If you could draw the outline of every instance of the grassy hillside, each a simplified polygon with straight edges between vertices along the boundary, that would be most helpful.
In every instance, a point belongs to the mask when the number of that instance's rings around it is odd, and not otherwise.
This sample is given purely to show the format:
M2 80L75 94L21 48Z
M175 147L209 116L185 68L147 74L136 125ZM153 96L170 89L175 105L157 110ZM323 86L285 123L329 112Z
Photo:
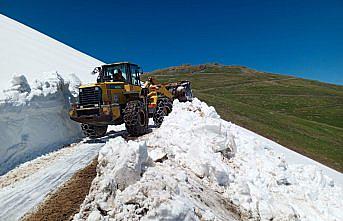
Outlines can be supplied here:
M194 95L210 105L214 106L223 119L227 120L256 132L300 153L325 164L339 171L343 172L343 86L335 85L288 76L261 72L238 66L227 66L212 64L195 66L185 65L155 71L145 75L144 78L155 76L160 82L173 81L187 79L191 81Z

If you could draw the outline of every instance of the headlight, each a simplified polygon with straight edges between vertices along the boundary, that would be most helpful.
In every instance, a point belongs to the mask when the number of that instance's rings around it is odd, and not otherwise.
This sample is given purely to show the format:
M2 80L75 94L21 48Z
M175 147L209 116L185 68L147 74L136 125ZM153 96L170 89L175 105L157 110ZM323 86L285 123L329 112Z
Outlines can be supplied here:
M82 89L79 89L79 92L82 92Z
M102 112L106 115L109 115L111 110L108 106L106 106L102 108Z
M101 89L99 87L95 87L95 91L99 91Z

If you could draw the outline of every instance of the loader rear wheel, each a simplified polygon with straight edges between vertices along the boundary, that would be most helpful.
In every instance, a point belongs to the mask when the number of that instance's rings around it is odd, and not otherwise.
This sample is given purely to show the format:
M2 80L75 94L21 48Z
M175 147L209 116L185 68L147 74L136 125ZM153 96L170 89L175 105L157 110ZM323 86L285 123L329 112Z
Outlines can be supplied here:
M153 119L155 126L160 127L163 121L165 116L169 115L169 114L172 110L172 103L169 99L165 98L161 98L157 103L157 106L153 116Z
M92 139L101 137L105 135L107 131L108 126L107 125L103 126L98 126L87 124L81 124L82 132L83 130L84 135Z
M146 109L143 102L136 100L138 101L132 101L128 102L125 108L124 113L124 120L126 129L129 134L133 136L138 136L142 135L146 133L148 129L148 117Z

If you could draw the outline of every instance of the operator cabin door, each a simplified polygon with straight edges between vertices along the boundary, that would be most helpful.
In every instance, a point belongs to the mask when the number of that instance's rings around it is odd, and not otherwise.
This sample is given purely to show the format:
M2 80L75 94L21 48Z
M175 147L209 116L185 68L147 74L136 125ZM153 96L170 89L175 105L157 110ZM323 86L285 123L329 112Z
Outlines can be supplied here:
M139 91L141 89L141 85L139 75L139 70L137 66L135 65L130 65L131 77L132 86L132 90Z

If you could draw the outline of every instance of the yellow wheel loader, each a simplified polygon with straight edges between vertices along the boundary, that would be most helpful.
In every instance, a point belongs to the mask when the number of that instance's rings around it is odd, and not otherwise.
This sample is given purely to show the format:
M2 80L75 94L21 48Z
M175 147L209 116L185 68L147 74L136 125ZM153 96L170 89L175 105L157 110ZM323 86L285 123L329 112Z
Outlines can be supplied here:
M84 133L87 137L94 138L100 137L106 134L108 125L118 125L124 123L128 133L133 136L137 136L147 133L148 127L149 117L153 119L156 126L160 126L162 124L164 117L170 113L172 109L172 103L174 99L178 99L182 101L192 100L192 95L189 82L183 82L164 84L157 84L154 79L150 79L143 85L140 79L142 72L138 65L128 62L120 62L116 63L103 65L94 69L93 73L98 75L96 83L80 86L78 102L72 104L69 114L71 119L77 122L81 123L81 127Z

